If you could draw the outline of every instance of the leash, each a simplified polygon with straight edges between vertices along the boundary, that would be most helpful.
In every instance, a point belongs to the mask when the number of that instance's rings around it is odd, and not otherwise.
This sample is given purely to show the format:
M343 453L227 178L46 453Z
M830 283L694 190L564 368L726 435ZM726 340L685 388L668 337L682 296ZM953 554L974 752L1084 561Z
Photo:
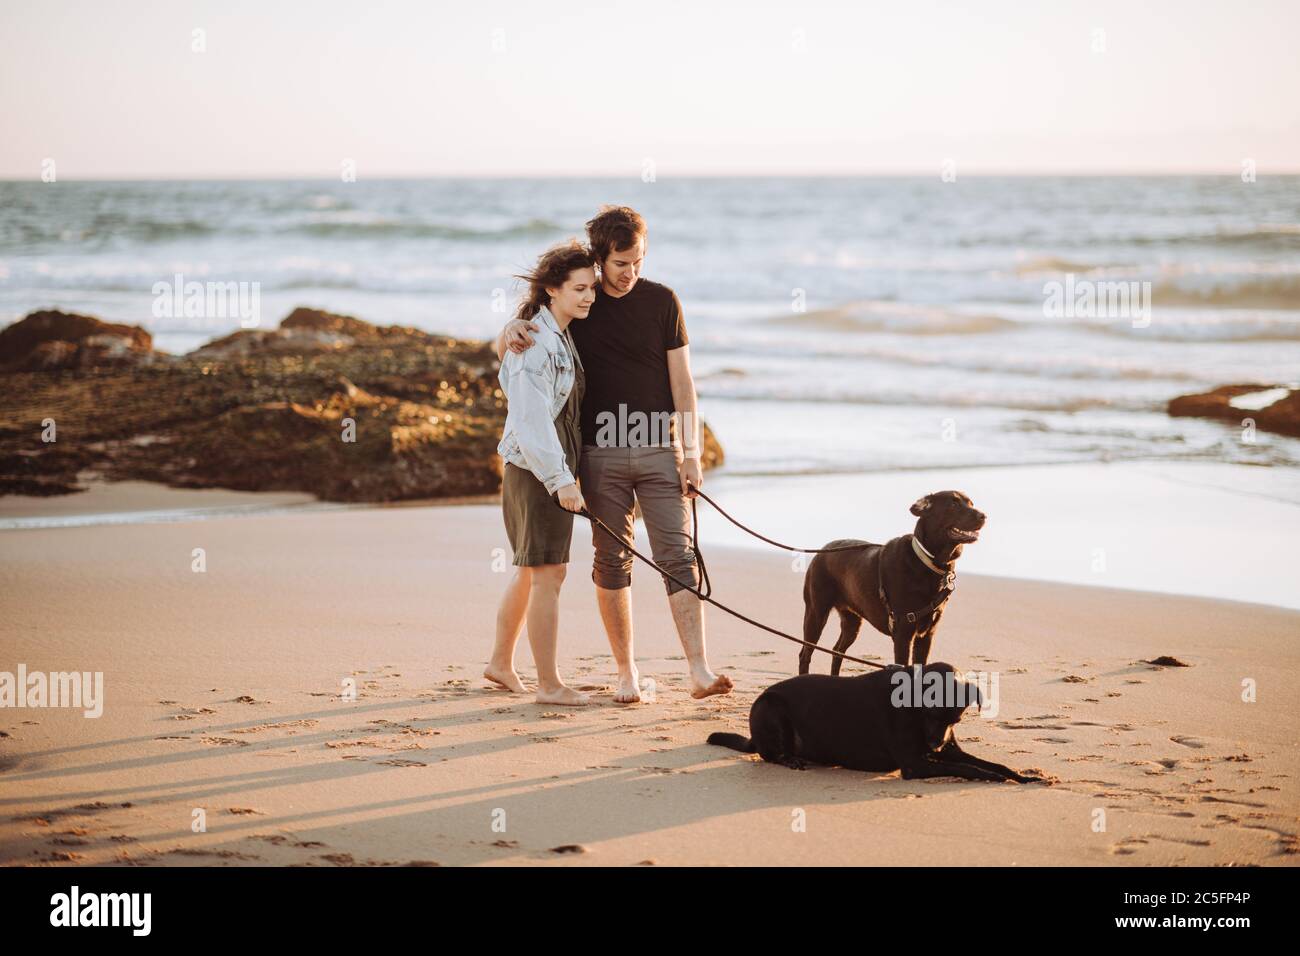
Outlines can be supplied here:
M698 517L696 499L692 497L692 547L701 571L702 584L709 590L705 592L678 578L658 565L653 559L643 555L604 522L585 507L578 514L588 519L594 526L598 527L633 555L682 588L694 594L702 600L751 625L794 643L838 657L844 660L880 669L887 669L887 665L878 662L866 660L807 641L757 621L712 598L712 589L698 544ZM718 505L696 488L696 492L738 526L757 537L780 548L805 553L861 549L870 545L857 545L827 549L802 549L784 545L757 534L726 514ZM564 511L557 498L553 497L554 503Z
M812 554L828 553L853 550L860 550L873 546L867 543L820 549L808 549L789 546L768 538L742 523L727 512L715 501L693 484L689 486L694 489L698 497L702 498L734 525L754 537L781 549L793 552ZM696 498L692 498L693 517Z

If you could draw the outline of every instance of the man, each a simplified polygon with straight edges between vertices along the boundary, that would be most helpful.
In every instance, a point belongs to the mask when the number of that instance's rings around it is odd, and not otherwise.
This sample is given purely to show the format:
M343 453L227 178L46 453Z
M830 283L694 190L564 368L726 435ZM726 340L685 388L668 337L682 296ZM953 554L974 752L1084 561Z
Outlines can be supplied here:
M578 478L588 509L628 542L634 537L634 506L639 502L655 561L676 578L698 589L701 580L690 543L690 514L687 500L702 483L696 392L690 370L688 340L679 299L671 289L640 277L648 233L643 218L631 208L606 206L586 225L589 243L601 267L600 289L586 321L572 325L572 333L587 376L581 411L582 452ZM634 660L630 589L633 555L593 523L594 560L593 574L600 612L618 669L617 702L630 703L640 700L639 675ZM699 597L665 577L671 611L688 664L693 698L732 692L731 678L711 672L706 659L704 621ZM531 348L534 324L515 319L508 322L496 342L498 356Z

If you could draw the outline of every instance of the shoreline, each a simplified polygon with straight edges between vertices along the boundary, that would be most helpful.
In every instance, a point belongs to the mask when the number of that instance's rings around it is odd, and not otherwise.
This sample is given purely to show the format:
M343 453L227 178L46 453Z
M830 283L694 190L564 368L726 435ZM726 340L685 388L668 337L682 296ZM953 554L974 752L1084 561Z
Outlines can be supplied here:
M966 548L958 573L1175 595L1202 596L1273 607L1300 609L1300 595L1289 582L1287 528L1300 527L1300 474L1223 463L1151 461L936 468L869 472L731 476L724 468L707 474L704 487L729 513L779 541L810 548L844 535L882 541L911 529L906 506L923 492L953 486L968 493L991 515L984 541ZM375 503L325 502L305 493L228 491L224 489L176 489L153 483L94 481L87 492L48 498L0 496L0 540L6 532L111 525L200 521L231 517L498 505L499 495L481 495ZM700 510L701 542L706 551L720 545L771 553L771 547L746 536L702 502ZM1133 528L1162 509L1168 514L1159 540L1133 533ZM1178 519L1183 512L1204 519L1203 527ZM1059 538L1044 537L1044 527L1060 527ZM1204 550L1205 540L1215 541L1214 553ZM1230 562L1216 560L1220 553L1234 555Z
M96 478L85 480L85 490L71 494L45 497L12 495L0 496L0 532L200 520L311 512L469 505L499 502L499 495L477 495L392 502L329 502L304 492L243 491L221 488L175 488L156 482L131 480L117 481ZM93 502L89 510L78 505Z

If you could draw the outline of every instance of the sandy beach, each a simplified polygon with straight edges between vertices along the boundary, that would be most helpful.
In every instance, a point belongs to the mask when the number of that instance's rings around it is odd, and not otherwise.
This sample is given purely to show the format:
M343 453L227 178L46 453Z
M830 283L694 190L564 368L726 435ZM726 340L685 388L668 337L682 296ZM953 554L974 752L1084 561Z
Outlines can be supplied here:
M999 674L997 717L966 716L957 735L976 755L1057 777L1055 786L920 781L828 768L793 771L703 743L714 730L743 730L754 695L795 670L796 648L709 609L710 658L737 683L732 697L692 701L660 582L638 566L633 587L639 666L655 687L654 699L630 707L612 703L613 669L591 591L589 536L580 528L562 601L561 670L573 683L596 689L593 707L560 710L490 688L480 676L508 560L498 507L482 505L343 509L0 532L0 670L104 672L103 716L52 708L0 709L0 863L166 865L497 864L1296 865L1299 803L1300 612L1256 604L961 573L932 658ZM717 546L706 551L717 597L779 628L799 627L801 576L781 553ZM108 486L93 506L102 510L243 505L255 498L173 491L164 498ZM854 653L886 655L886 638L865 631ZM1173 655L1188 667L1154 667L1141 661ZM532 669L524 640L518 664L527 681ZM76 497L48 505L66 517ZM200 547L207 571L191 570Z

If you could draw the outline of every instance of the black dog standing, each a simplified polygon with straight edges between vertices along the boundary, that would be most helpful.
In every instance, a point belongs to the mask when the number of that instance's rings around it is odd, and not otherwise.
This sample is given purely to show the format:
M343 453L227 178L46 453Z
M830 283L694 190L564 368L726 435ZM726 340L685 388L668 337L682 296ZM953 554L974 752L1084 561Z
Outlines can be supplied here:
M919 518L913 532L880 545L852 539L839 539L826 544L827 548L863 547L818 554L809 565L804 584L804 640L816 645L833 608L840 614L840 635L834 650L846 653L857 638L863 619L893 640L895 664L926 663L940 618L954 587L955 565L965 544L976 541L986 518L963 493L949 490L926 495L911 506L911 513ZM799 655L799 674L808 674L813 648L806 645ZM842 658L832 657L831 675L839 675Z

